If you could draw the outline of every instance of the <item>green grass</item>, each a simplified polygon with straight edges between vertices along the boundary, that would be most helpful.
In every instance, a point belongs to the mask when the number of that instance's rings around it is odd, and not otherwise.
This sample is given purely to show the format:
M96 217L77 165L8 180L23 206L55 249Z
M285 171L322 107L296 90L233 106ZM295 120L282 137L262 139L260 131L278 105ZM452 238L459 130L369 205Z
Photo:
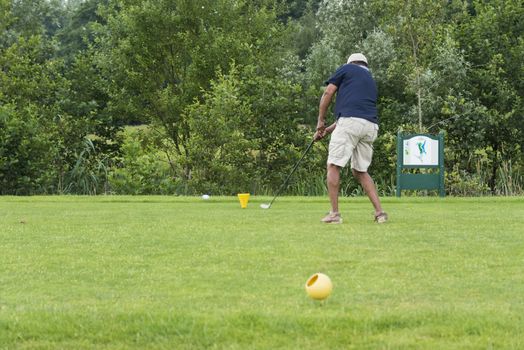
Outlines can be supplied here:
M524 198L385 198L383 203L391 218L386 225L372 223L371 206L365 198L342 199L341 208L345 222L341 225L322 225L319 220L327 209L327 198L279 198L269 211L258 207L271 198L251 197L248 209L241 210L235 198L213 197L206 202L199 198L167 197L0 197L0 349L382 349L524 349ZM331 297L322 303L310 300L303 289L307 278L315 272L323 272L331 277L334 287Z

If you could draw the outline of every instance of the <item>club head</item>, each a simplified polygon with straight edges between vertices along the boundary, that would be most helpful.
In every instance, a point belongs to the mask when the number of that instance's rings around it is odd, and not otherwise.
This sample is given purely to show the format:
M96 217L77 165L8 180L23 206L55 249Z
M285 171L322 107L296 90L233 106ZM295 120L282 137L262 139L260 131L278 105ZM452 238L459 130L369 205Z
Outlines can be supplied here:
M262 204L261 203L260 208L265 209L269 209L271 207L270 204Z

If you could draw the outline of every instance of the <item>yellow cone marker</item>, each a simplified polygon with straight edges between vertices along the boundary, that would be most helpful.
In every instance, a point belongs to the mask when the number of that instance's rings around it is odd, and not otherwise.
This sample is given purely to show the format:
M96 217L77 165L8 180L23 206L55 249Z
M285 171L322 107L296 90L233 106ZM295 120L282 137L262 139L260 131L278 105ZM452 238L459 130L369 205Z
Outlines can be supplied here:
M309 278L306 283L305 288L308 295L313 299L318 300L322 300L327 298L331 294L333 287L332 283L330 279L327 275L320 273L316 273Z
M237 195L240 202L241 207L242 209L247 208L248 203L250 195L249 193L240 193Z

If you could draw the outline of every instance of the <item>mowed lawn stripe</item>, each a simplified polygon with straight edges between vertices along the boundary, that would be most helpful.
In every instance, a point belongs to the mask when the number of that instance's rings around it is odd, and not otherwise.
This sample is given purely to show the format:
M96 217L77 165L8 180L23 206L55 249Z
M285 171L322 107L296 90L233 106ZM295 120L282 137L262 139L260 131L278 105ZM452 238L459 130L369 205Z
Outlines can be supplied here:
M373 223L370 203L364 198L345 198L341 200L343 225L324 225L319 222L329 205L324 197L280 197L269 210L260 209L270 198L252 196L247 209L241 209L235 197L212 197L206 201L198 197L0 197L0 349L47 349L66 348L89 349L258 348L300 348L320 349L349 348L522 348L523 344L524 246L524 198L450 198L418 197L384 198L384 206L391 220L383 226ZM303 288L307 278L316 271L326 273L333 280L334 290L329 299L321 303L309 300Z

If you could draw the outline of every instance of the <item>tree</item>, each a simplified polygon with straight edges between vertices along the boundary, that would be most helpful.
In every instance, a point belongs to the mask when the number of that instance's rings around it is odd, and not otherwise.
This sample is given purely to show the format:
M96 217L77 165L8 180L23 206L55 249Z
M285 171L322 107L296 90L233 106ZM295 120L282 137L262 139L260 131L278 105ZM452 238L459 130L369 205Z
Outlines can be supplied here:
M203 102L197 101L188 109L188 120L192 136L189 143L191 151L188 160L191 164L192 174L190 183L197 193L232 194L248 191L252 188L252 181L256 178L255 155L254 150L258 149L257 140L246 135L250 127L245 127L253 122L253 117L248 99L241 95L240 88L242 81L237 70L233 66L228 76L219 75L212 83L209 91L204 93Z
M89 46L93 44L96 36L96 24L105 24L104 19L97 13L99 5L107 5L107 0L89 0L74 4L68 3L66 20L62 28L57 33L56 37L60 44L59 55L65 59L67 63L71 63L76 55L80 54L86 51Z
M477 97L479 104L484 108L484 112L475 121L476 127L481 138L476 146L485 150L489 156L490 169L489 186L494 194L497 189L497 175L503 161L522 160L524 137L522 131L522 117L524 113L523 99L524 93L524 65L521 58L524 53L524 24L521 19L524 18L524 9L520 1L510 0L498 0L489 2L479 1L473 1L471 10L457 29L457 34L466 58L471 63L472 67L468 78L473 96Z
M106 137L112 140L108 143L114 147L114 128L100 118L99 107L104 104L103 96L96 96L99 79L97 74L89 70L91 65L80 59L66 70L63 61L57 57L58 45L53 36L60 25L61 3L56 1L49 2L45 1L33 3L34 7L26 1L17 1L9 8L7 32L11 35L0 47L0 105L3 105L2 166L0 172L4 182L4 191L18 194L55 193L78 187L72 186L70 182L77 182L81 175L78 171L79 159L83 162L83 169L88 169L87 161L96 162L94 151L85 152L87 145L94 145L97 141L86 140L86 136L97 134L98 139Z
M59 74L59 67L56 63L47 61L47 49L40 36L33 36L28 39L19 38L18 42L5 49L0 49L0 177L3 194L28 194L53 192L56 178L56 173L53 165L59 156L55 141L60 137L55 126L54 117L60 114L56 101L56 94L60 94L66 83Z
M190 1L182 0L176 1L114 1L105 9L104 15L108 23L106 27L99 29L105 33L98 41L100 49L97 62L116 84L110 85L111 107L112 113L127 115L129 120L139 123L149 123L169 138L175 147L177 157L190 158L191 129L186 108L196 101L203 101L203 91L208 89L218 70L227 75L232 61L239 67L254 65L257 74L264 76L274 75L281 64L280 59L281 42L286 34L282 24L278 24L276 12L271 1L210 0ZM183 175L188 180L191 175L191 169L187 166Z
M444 38L447 26L446 10L449 5L448 1L441 0L429 2L420 0L411 0L402 2L396 1L377 3L386 13L393 14L382 18L381 26L395 39L397 68L401 68L404 72L405 86L406 92L414 95L416 100L415 111L419 131L423 131L423 127L428 125L424 119L425 104L431 102L429 89L434 86L432 66L435 62L437 49Z
M20 36L27 37L33 35L39 35L45 38L52 38L61 27L63 27L65 16L65 10L60 0L18 0L16 1L11 1L10 10L9 14L12 20L9 26L7 35L13 40Z

